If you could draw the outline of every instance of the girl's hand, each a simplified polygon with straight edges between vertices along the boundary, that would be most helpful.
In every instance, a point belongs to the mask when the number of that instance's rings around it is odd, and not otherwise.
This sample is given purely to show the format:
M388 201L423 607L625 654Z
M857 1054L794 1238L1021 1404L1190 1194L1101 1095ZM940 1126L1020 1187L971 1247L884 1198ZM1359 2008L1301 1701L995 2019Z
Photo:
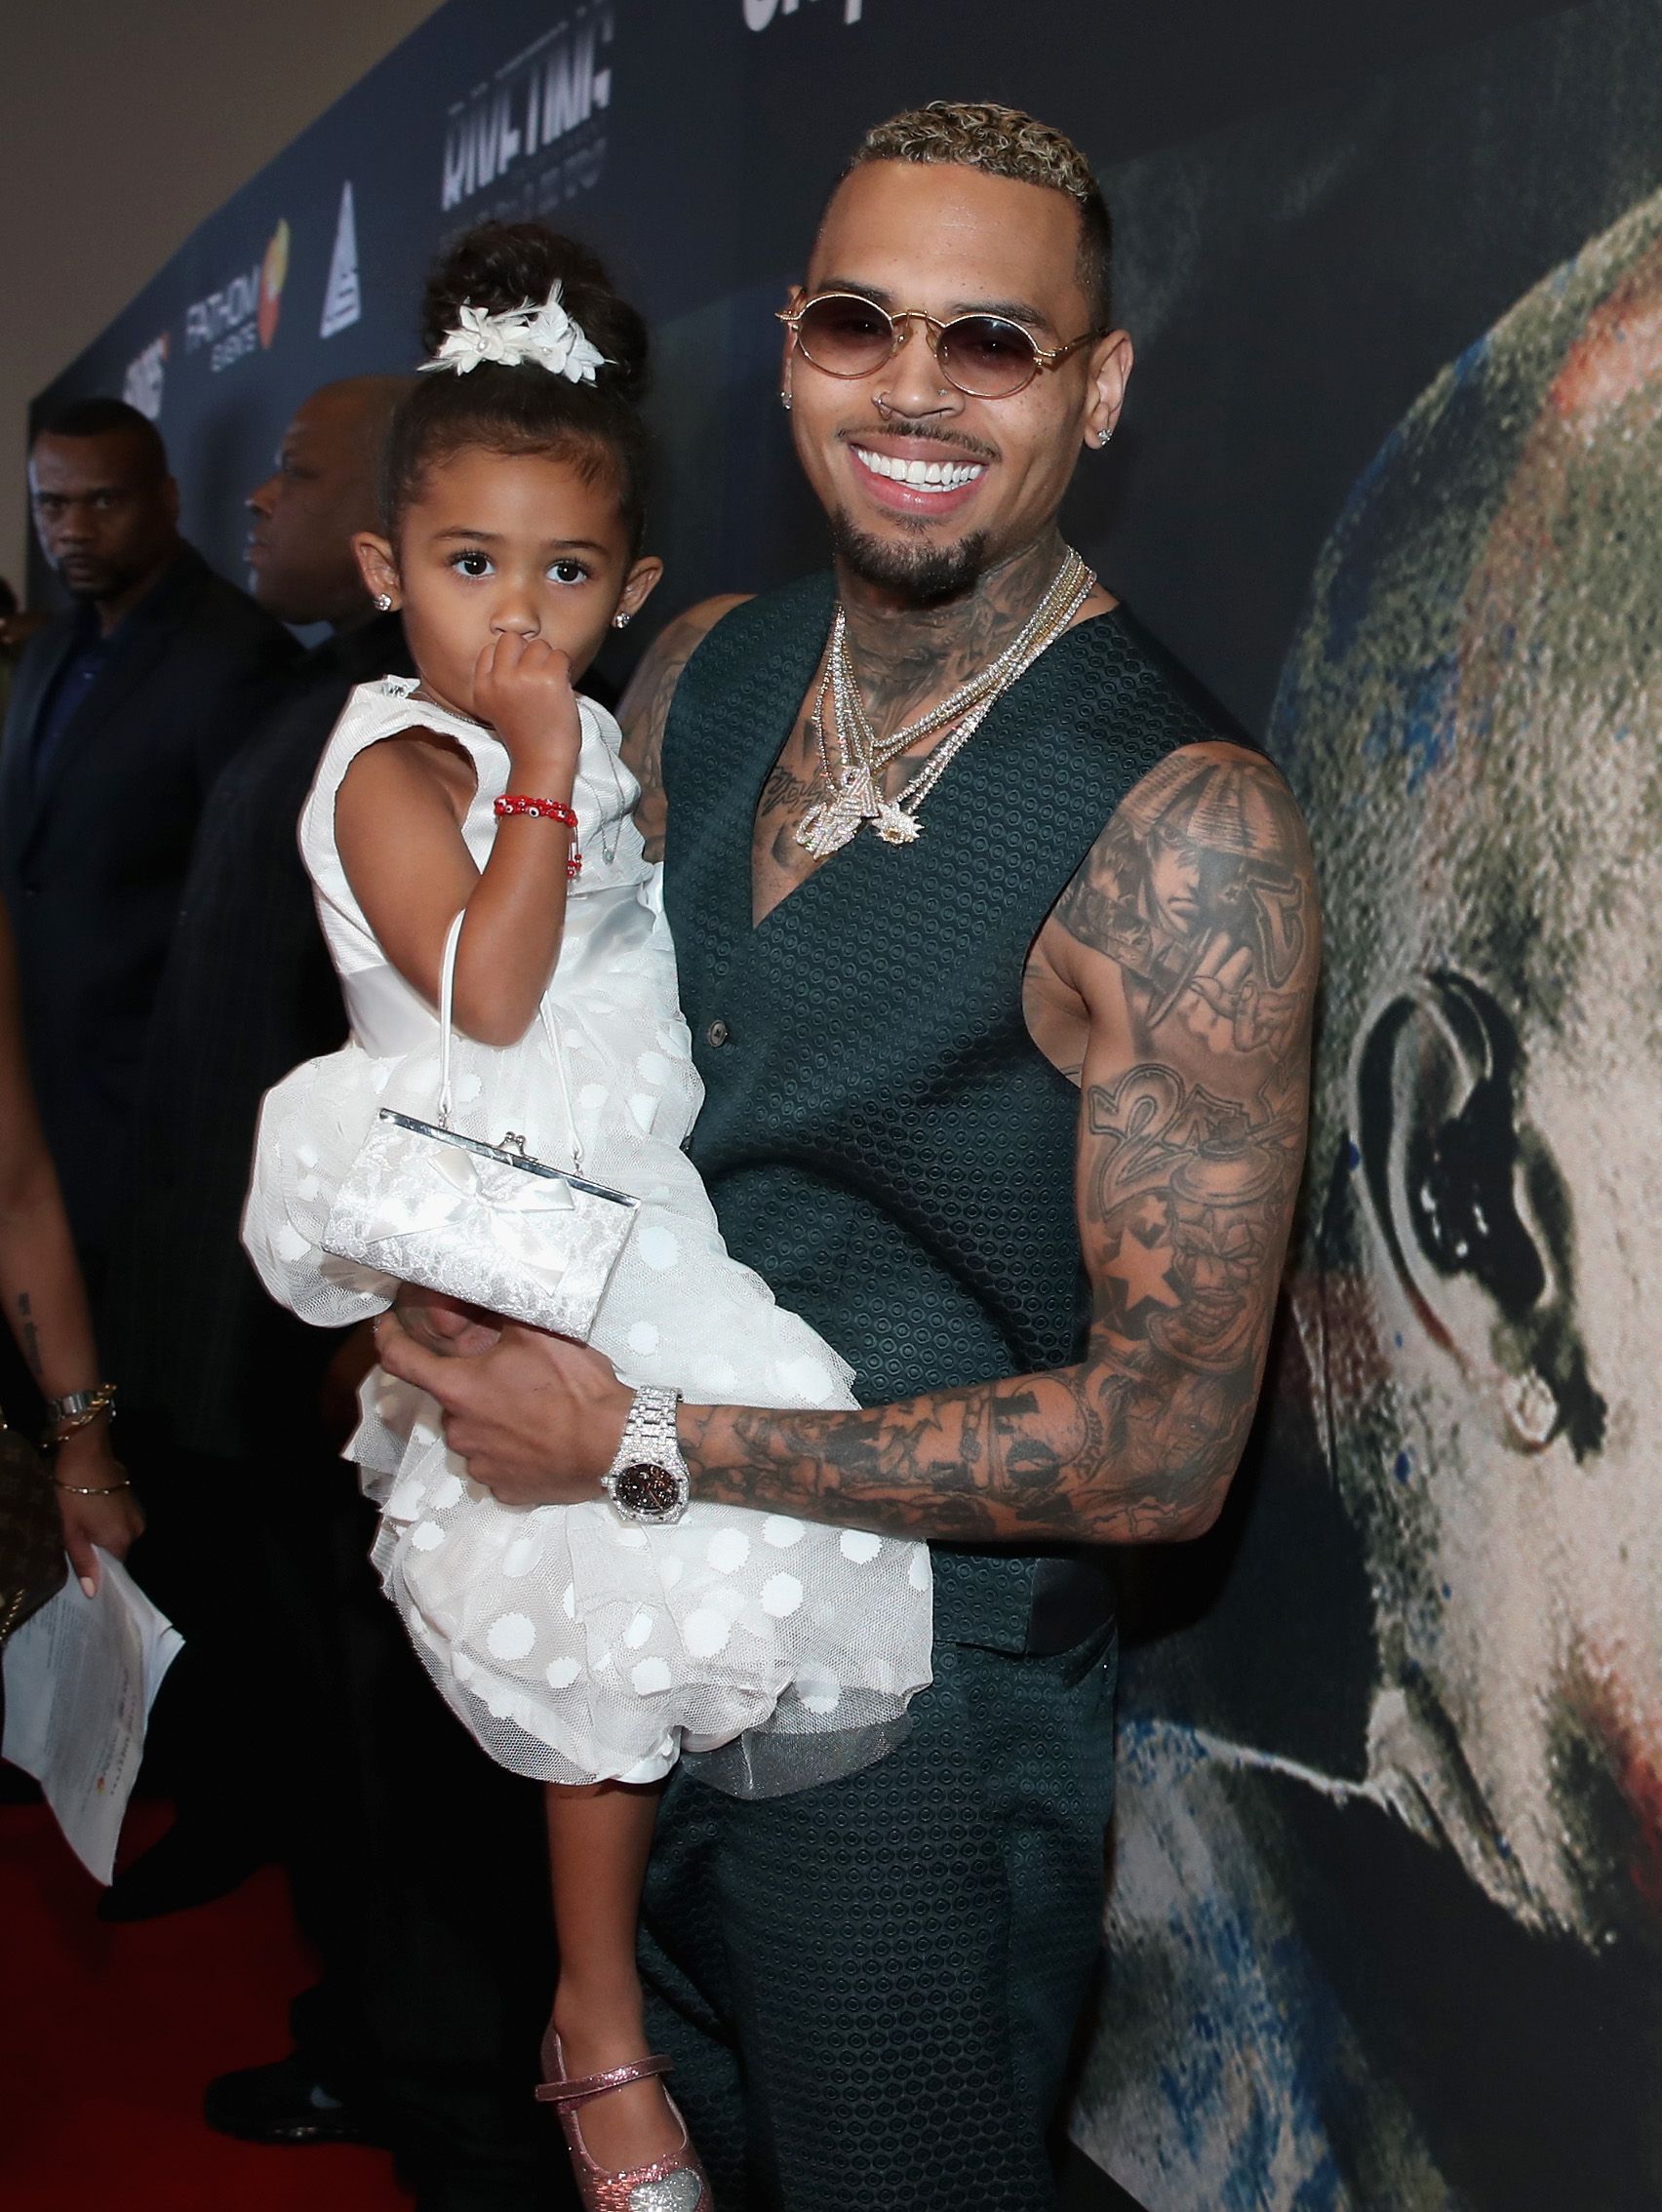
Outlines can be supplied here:
M568 655L539 637L502 632L481 653L474 670L473 702L478 715L490 724L508 750L516 774L560 780L560 789L537 789L535 796L568 799L581 740L581 725Z
M65 1548L73 1570L89 1597L97 1594L99 1566L95 1546L121 1560L144 1528L144 1517L131 1488L114 1486L125 1481L125 1470L114 1456L106 1422L99 1422L66 1440L56 1451L54 1472L59 1483L73 1486L57 1488ZM109 1495L84 1496L73 1494L78 1489L109 1491Z

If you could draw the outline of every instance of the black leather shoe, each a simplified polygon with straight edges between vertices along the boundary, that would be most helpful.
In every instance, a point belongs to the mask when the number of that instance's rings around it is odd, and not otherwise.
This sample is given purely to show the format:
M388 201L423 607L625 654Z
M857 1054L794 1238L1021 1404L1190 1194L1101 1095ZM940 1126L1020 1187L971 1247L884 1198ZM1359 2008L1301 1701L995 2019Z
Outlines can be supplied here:
M145 1920L212 1902L236 1890L264 1863L267 1855L244 1839L216 1831L204 1833L193 1823L177 1823L157 1842L120 1871L100 1898L97 1908L98 1918L107 1923L128 1923Z
M281 2061L220 2074L206 2087L203 2108L206 2123L219 2133L244 2141L276 2146L352 2143L386 2148L388 2140L384 2127L363 2108L334 2099L320 2084L311 2066L299 2052Z

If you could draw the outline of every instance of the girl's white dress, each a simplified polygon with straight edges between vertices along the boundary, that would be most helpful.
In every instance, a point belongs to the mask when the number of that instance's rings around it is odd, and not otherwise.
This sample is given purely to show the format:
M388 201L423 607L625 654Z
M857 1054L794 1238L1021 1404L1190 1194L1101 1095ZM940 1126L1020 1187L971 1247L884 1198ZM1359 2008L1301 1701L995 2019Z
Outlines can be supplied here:
M930 1679L930 1573L924 1545L696 1501L673 1527L631 1526L606 1502L524 1510L499 1505L445 1447L433 1400L376 1370L364 1388L362 1424L348 1448L382 1515L373 1559L438 1687L494 1758L519 1772L556 1782L656 1779L684 1753L702 1754L705 1778L741 1794L772 1794L868 1764L899 1737L908 1700ZM587 1174L644 1201L590 1339L630 1382L678 1386L691 1402L830 1408L853 1405L847 1364L726 1250L699 1177L681 1149L702 1096L679 1002L660 882L629 815L639 790L618 757L617 724L586 698L575 794L584 868L570 889L563 946L545 1005L562 1045ZM462 830L474 861L484 866L510 761L491 731L412 694L413 680L392 678L354 691L326 750L300 820L300 848L346 1001L352 1039L341 1050L299 1067L265 1097L243 1238L269 1291L306 1320L331 1326L383 1311L397 1289L392 1280L327 1254L321 1241L335 1190L383 1105L431 1120L439 1088L436 1012L389 965L349 889L333 833L336 790L362 748L414 725L448 733L472 756L478 786ZM490 1141L520 1131L532 1155L557 1165L572 1159L560 1076L541 1021L505 1050L455 1037L455 1127Z

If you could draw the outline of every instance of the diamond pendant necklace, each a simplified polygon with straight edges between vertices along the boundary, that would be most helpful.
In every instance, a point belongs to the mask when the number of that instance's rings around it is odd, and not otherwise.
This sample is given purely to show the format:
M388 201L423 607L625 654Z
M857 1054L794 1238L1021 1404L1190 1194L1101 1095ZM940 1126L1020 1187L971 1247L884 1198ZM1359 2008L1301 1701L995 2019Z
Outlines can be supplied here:
M1094 586L1095 576L1071 547L1034 612L1015 639L996 658L925 714L880 740L865 714L848 652L846 613L840 604L836 612L823 673L812 710L824 795L805 812L796 830L797 841L815 858L823 858L850 843L864 823L871 823L886 843L909 844L921 834L916 811L1003 694L1071 624ZM923 736L949 731L918 773L893 801L883 799L879 778L895 759ZM833 769L824 714L829 695L840 768Z

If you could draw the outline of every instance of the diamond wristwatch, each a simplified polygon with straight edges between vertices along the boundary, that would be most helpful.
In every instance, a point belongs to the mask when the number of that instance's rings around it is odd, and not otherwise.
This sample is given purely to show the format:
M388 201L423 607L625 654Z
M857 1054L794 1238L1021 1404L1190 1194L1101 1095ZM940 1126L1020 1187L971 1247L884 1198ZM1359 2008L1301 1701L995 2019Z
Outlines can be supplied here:
M646 1385L636 1391L614 1460L601 1483L620 1517L632 1522L665 1526L680 1521L691 1498L689 1471L679 1445L676 1421L682 1394L673 1389Z

